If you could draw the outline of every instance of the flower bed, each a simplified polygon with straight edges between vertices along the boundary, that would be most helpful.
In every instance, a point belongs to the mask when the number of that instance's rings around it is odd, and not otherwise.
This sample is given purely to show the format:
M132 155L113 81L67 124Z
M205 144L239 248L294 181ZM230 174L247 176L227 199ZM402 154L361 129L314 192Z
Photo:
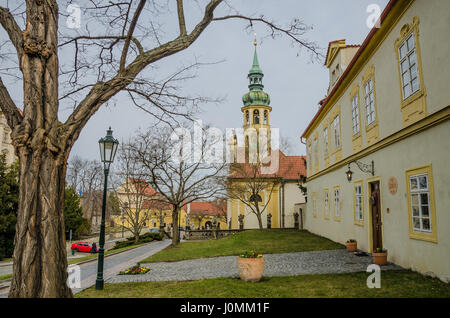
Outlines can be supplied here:
M263 257L262 254L261 254L251 251L249 252L247 251L239 255L239 257L244 258L259 258Z
M148 267L142 267L138 265L136 265L132 267L123 271L120 271L119 275L133 275L146 274L151 269Z

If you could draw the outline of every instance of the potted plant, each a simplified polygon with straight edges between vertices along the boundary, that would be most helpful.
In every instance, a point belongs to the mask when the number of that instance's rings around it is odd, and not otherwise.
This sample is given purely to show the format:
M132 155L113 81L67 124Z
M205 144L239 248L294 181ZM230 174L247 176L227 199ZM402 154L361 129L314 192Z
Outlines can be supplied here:
M262 277L264 270L264 259L263 255L252 251L250 252L246 252L239 255L237 260L238 268L239 275L241 280L255 282L259 281Z
M382 248L377 248L375 253L374 251L372 255L373 256L373 260L374 264L381 265L386 265L387 263L387 250Z
M346 247L348 252L355 252L357 249L357 241L354 239L348 239L346 243Z

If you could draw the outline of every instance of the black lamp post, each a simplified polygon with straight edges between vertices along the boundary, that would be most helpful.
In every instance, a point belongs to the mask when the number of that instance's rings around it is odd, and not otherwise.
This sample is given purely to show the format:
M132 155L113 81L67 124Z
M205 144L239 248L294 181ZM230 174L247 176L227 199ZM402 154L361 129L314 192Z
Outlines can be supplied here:
M96 283L96 290L103 290L104 281L103 278L104 253L105 231L105 216L106 206L107 186L107 182L109 171L110 165L114 160L118 146L119 142L113 138L112 133L111 126L107 131L107 135L99 140L100 151L101 159L104 165L104 186L103 197L102 214L100 232L99 244L100 244L98 260L98 269Z

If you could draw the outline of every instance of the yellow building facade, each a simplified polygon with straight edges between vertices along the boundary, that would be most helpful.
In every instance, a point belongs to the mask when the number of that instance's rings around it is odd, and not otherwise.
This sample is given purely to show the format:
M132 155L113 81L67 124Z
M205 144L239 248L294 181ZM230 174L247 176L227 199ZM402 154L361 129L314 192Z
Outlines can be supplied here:
M328 96L321 103L321 107L303 134L307 146L308 166L308 192L314 199L308 200L304 226L312 232L342 243L350 239L357 239L359 249L370 253L381 247L388 250L388 260L401 266L439 277L444 281L450 281L450 191L450 171L447 166L450 155L450 92L447 87L450 71L450 44L446 40L450 26L450 2L435 0L425 1L400 0L389 2L381 16L380 28L373 28L362 45L356 50L347 48L344 41L330 42L326 63L328 68L335 69L337 64L344 64L342 52L354 54L351 60L337 79L330 79Z

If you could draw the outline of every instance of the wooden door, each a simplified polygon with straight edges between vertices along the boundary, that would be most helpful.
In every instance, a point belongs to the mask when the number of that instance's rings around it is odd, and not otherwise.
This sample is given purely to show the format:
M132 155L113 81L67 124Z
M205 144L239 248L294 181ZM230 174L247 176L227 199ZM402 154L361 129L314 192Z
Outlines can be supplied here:
M370 183L371 194L370 199L371 212L372 222L372 234L373 252L376 252L377 248L383 248L382 241L382 230L381 207L381 201L380 194L379 181Z

